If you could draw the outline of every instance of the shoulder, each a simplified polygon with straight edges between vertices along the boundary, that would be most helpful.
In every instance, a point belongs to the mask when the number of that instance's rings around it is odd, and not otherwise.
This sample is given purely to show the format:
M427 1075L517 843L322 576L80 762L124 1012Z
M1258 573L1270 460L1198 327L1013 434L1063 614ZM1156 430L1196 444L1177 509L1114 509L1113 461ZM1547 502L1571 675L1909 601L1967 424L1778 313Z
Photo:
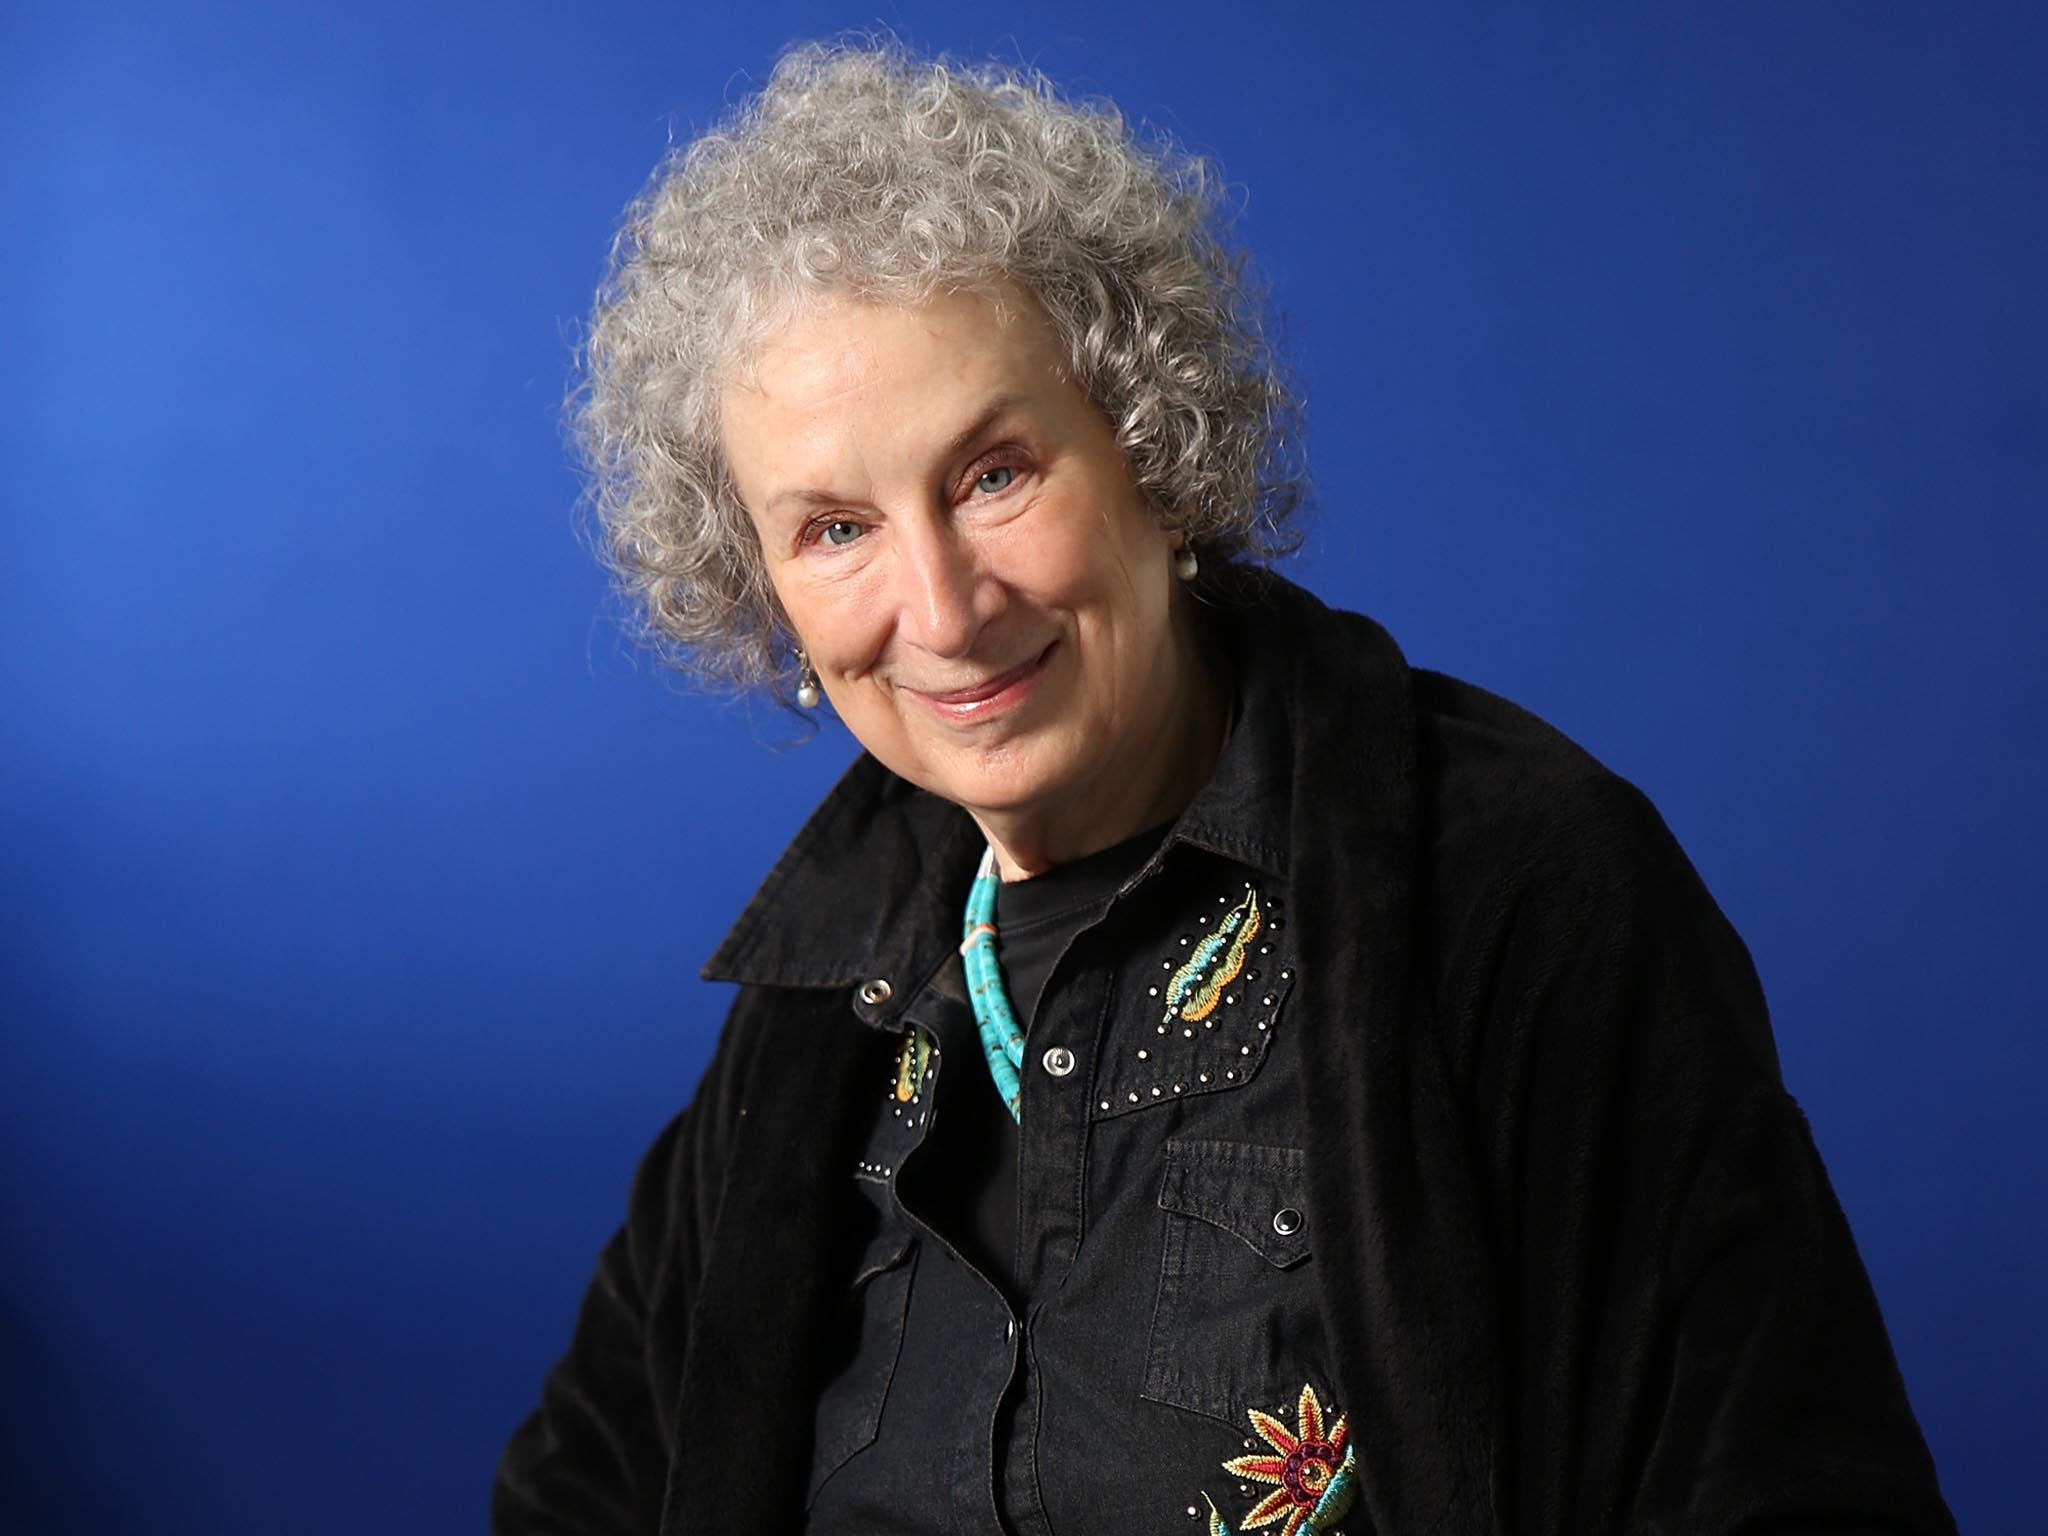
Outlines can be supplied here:
M1733 1013L1759 1014L1749 956L1648 796L1553 725L1482 687L1409 664L1392 638L1370 618L1329 608L1296 587L1276 585L1260 606L1266 633L1280 643L1259 648L1290 701L1293 850L1298 874L1315 873L1320 888L1397 931L1381 934L1414 963L1409 980L1433 1001L1426 1011L1448 1029L1454 1055L1477 1043L1450 1021L1548 1004L1566 1013L1581 1012L1595 993L1657 980L1710 992ZM1768 1058L1765 1039L1747 1029L1742 1054Z
M1668 827L1645 794L1556 728L1527 710L1476 685L1425 669L1413 669L1416 807L1422 843L1439 872L1468 879L1507 878L1521 872L1610 884L1614 893L1670 877L1685 860Z
M1776 1083L1778 1068L1765 1005L1750 954L1656 808L1642 791L1540 718L1480 688L1435 673L1415 671L1419 817L1417 881L1424 950L1434 958L1435 1014L1454 1062L1470 1073L1501 1052L1566 1053L1578 1061L1623 1062L1666 1083Z
M1373 841L1399 841L1411 845L1419 876L1453 877L1461 884L1511 876L1518 867L1570 868L1623 882L1669 874L1684 859L1662 818L1641 791L1539 716L1477 685L1410 664L1393 637L1366 615L1329 607L1302 589L1270 577L1256 590L1254 623L1269 640L1257 648L1263 664L1283 677L1290 708L1296 794L1372 794L1376 804L1323 807L1296 824L1345 828Z

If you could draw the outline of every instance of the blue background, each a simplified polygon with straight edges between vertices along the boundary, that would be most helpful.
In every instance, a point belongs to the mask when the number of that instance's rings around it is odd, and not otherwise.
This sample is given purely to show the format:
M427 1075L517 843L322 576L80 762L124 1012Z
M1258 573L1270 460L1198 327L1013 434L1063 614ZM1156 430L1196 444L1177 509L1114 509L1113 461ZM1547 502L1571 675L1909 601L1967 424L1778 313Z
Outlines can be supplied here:
M0 513L0 1532L421 1532L479 1528L492 1460L556 1351L639 1150L691 1090L726 1000L694 971L850 748L838 732L795 748L786 716L693 699L617 639L576 528L557 416L569 349L616 216L668 142L705 125L789 39L882 20L919 45L1024 58L1215 155L1245 194L1239 229L1268 272L1304 389L1321 503L1299 578L1386 621L1415 661L1460 673L1536 708L1650 791L1757 955L1793 1089L1808 1109L1884 1305L1907 1380L1965 1530L2043 1530L2047 1378L2042 903L2048 308L2048 27L2037 5L1531 8L1035 5L429 5L10 5L0 26Z

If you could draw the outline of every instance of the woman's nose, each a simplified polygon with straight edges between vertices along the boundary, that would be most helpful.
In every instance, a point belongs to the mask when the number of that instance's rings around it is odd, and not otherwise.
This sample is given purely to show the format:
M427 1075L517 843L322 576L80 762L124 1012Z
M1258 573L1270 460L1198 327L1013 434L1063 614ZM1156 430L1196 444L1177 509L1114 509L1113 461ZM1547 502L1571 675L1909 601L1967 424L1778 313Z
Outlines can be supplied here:
M980 630L1000 607L1000 593L970 546L949 522L940 520L903 545L906 557L902 566L904 620L913 641L937 655L958 656L970 651Z

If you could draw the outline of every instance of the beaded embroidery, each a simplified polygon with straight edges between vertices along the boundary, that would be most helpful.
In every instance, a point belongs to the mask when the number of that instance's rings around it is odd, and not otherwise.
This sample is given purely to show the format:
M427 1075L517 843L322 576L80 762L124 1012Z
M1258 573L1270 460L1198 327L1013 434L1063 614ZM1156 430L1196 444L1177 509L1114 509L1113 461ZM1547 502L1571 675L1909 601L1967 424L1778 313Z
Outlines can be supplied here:
M931 1038L913 1024L898 1055L895 1083L895 1099L900 1104L912 1103L921 1092L931 1055Z
M886 1074L885 1102L891 1113L881 1116L855 1169L855 1179L886 1186L902 1159L917 1143L918 1133L926 1123L927 1111L921 1107L933 1079L943 1066L943 1055L935 1036L913 1024L898 1045Z
M1271 1451L1234 1457L1222 1464L1225 1471L1251 1482L1272 1485L1273 1490L1242 1518L1244 1531L1274 1525L1278 1536L1316 1536L1327 1531L1350 1510L1356 1495L1355 1457L1349 1442L1348 1417L1340 1415L1326 1430L1326 1412L1311 1386L1304 1383L1296 1404L1297 1423L1293 1432L1278 1419L1255 1408L1249 1411L1250 1422ZM1202 1493L1209 1512L1209 1536L1234 1536L1206 1492Z
M1264 1058L1297 973L1282 950L1283 902L1247 880L1191 912L1192 921L1158 965L1159 977L1143 989L1154 1031L1140 1046L1106 1056L1097 1078L1096 1116L1119 1115L1174 1099L1227 1090L1251 1080Z
M1194 949L1187 961L1172 975L1165 989L1165 1009L1161 1023L1179 1019L1200 1023L1214 1011L1225 992L1244 970L1248 948L1265 925L1256 890L1248 888L1244 897Z

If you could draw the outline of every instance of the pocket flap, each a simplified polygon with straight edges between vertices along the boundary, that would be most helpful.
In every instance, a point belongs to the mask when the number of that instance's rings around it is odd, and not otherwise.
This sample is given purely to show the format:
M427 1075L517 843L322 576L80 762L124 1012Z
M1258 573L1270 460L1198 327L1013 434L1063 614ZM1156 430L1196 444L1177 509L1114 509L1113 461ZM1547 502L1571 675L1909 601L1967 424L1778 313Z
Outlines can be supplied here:
M1310 1255L1312 1234L1306 1206L1305 1154L1300 1150L1223 1141L1171 1140L1166 1145L1166 1171L1158 1202L1163 1210L1201 1220L1232 1234L1279 1269L1289 1267Z

